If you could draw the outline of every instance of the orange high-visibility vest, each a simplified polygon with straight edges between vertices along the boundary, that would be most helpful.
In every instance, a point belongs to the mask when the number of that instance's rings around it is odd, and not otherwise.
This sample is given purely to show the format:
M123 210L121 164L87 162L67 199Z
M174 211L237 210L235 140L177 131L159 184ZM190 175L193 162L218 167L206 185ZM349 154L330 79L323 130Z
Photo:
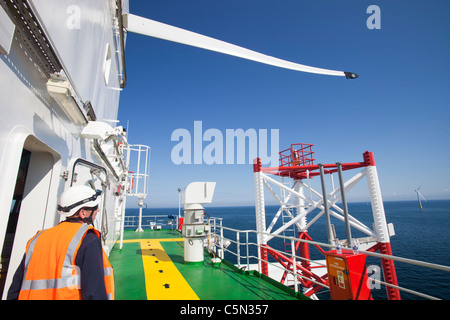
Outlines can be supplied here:
M99 231L85 223L61 223L55 227L39 232L27 243L25 258L25 266L24 275L21 288L19 295L19 300L81 300L80 279L80 273L75 263L78 250L86 234L89 230L93 230L100 239L100 235ZM114 280L112 267L103 249L103 256L104 276L106 292L109 299L114 299Z

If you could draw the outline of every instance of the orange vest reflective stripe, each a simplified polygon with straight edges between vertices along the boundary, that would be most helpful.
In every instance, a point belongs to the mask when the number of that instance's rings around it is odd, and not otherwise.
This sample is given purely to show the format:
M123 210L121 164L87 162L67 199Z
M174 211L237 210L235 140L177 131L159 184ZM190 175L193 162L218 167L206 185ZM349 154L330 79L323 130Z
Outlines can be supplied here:
M26 247L24 276L19 296L19 300L81 300L80 279L80 273L75 263L78 250L84 237L89 230L93 230L100 239L100 234L97 230L85 223L71 223L61 223L55 227L40 232L30 239ZM105 252L102 249L103 253L104 276L106 292L109 299L114 299L114 279L112 267Z

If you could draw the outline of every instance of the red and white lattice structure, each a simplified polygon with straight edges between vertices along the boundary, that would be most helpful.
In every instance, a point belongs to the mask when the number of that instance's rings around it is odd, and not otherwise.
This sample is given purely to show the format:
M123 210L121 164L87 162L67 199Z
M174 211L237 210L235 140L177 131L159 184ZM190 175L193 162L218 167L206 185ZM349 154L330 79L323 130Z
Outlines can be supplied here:
M392 255L390 237L393 233L393 227L386 222L384 207L376 168L373 153L365 151L362 162L326 164L314 164L312 144L291 144L289 149L280 152L280 165L276 167L263 167L259 158L254 161L255 198L256 220L258 235L258 244L261 249L259 253L259 269L264 274L269 276L268 255L272 256L278 263L289 270L297 271L297 281L301 284L305 295L312 296L324 287L320 284L328 286L328 275L326 271L316 272L315 266L310 261L310 243L300 241L296 243L295 250L302 259L298 262L293 261L290 254L283 254L271 247L270 242L274 235L281 235L287 230L295 227L298 239L313 241L312 237L308 233L308 229L317 221L322 218L326 219L328 241L329 245L336 245L336 237L330 216L345 223L347 240L340 241L343 247L351 248L352 242L358 244L359 249L388 255ZM346 195L357 183L365 179L367 183L373 216L373 226L369 227L347 212ZM394 263L389 259L382 259L381 264L383 269L384 279L386 283L397 286L397 281ZM270 219L268 212L266 216L265 189L279 202L280 207L267 227L265 218ZM394 287L387 286L387 295L390 300L400 299L399 290ZM311 179L318 176L321 180L322 190L318 191L311 187ZM356 229L364 233L367 237L355 239L351 237L351 229ZM351 178L344 182L342 171L348 171L357 172ZM325 180L329 176L331 180L332 190L327 193ZM334 188L333 174L338 174L339 186ZM283 283L286 281L287 271L277 280ZM282 219L281 227L275 228L277 221ZM319 246L315 245L320 252L325 254L325 250Z

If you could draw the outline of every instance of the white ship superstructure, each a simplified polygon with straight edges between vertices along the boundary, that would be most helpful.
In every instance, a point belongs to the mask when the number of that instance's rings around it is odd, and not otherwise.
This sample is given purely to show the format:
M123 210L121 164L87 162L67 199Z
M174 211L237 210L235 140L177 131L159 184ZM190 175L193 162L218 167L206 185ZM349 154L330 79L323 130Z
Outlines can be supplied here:
M124 130L120 127L116 127L120 92L125 85L124 54L124 34L120 26L123 10L127 10L128 1L120 1L65 1L11 1L0 1L1 28L0 83L0 102L2 114L0 118L0 170L2 174L0 181L0 249L2 253L2 280L6 279L5 288L9 286L13 273L23 256L26 241L39 230L51 227L58 223L60 218L56 211L57 198L66 187L76 184L89 184L104 192L102 207L95 224L102 232L105 249L111 249L119 234L123 200L118 186L124 182L125 164L120 160L126 141Z
M125 57L126 32L132 32L193 46L291 70L355 79L358 75L354 73L317 68L279 59L215 39L131 14L128 9L128 0L0 0L0 249L1 255L0 294L5 298L15 272L22 259L27 241L40 230L56 226L61 219L57 212L57 201L62 192L73 185L87 185L102 192L102 202L94 225L101 233L103 247L110 256L115 272L118 297L124 299L225 299L225 294L232 294L227 299L301 299L316 296L314 285L331 290L349 289L350 280L344 278L342 270L336 270L336 276L332 279L328 262L309 261L309 245L327 247L322 252L337 265L345 258L364 265L366 255L382 258L385 281L376 282L388 286L388 299L399 299L399 288L395 279L389 279L395 271L393 261L409 263L449 272L449 267L391 256L389 239L393 232L385 220L382 197L372 153L366 152L364 162L324 165L298 161L304 150L291 147L288 157L280 152L280 167L264 168L257 159L254 168L257 230L234 230L218 224L203 211L202 204L211 202L216 183L198 182L183 190L184 217L169 216L170 226L163 231L159 222L151 220L148 231L142 221L142 210L148 189L150 147L143 145L130 145L126 132L117 119L120 94L127 84ZM374 229L364 226L335 204L340 200L344 203L345 192L364 176L367 177L375 225ZM311 242L306 229L322 215L336 217L345 222L348 239L340 244L333 234L331 225L327 223L328 244ZM323 177L332 173L361 167L361 172L328 194L322 181L322 194L309 187L309 180L314 175ZM124 232L126 200L128 196L137 197L140 213L134 230ZM268 190L281 205L268 229L266 223L264 187ZM350 226L369 235L352 253ZM272 237L280 237L292 250L281 253L266 244ZM231 242L237 245L237 266L223 259ZM213 286L199 286L198 272L204 265L208 265L200 277L208 275L214 280L204 282ZM300 232L294 237L280 236L287 228L297 226ZM292 188L273 179L270 175L293 180ZM224 238L223 230L236 232L236 241ZM288 220L277 230L271 230L280 216ZM270 270L283 266L281 282ZM307 225L306 215L316 209L321 210ZM319 275L311 271L319 266L319 262L328 264ZM277 196L270 184L280 187L283 197ZM248 240L249 232L257 235L257 244ZM380 254L365 251L369 242ZM368 275L365 269L358 279L365 283ZM248 252L251 245L256 245L257 257ZM289 288L283 284L285 279L295 283ZM350 292L346 297L357 299L362 298ZM275 258L279 264L269 261L268 254ZM310 292L301 292L300 283ZM240 260L247 260L244 271ZM309 190L309 197L304 196L303 189ZM173 278L170 283L160 275ZM184 263L177 258L184 253ZM369 289L364 299L371 298ZM296 252L298 248L302 251L300 258ZM214 259L203 259L211 254ZM252 264L258 271L251 270Z

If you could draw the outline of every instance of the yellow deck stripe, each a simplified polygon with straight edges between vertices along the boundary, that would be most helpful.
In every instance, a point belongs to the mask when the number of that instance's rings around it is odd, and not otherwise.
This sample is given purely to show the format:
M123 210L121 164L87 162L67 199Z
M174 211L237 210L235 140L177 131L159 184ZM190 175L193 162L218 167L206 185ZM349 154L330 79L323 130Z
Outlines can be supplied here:
M139 240L142 252L142 258L144 267L147 298L149 300L199 300L199 298L183 277L163 248L160 242L167 241L184 241L181 237L180 239L149 239ZM131 243L136 241L127 241Z

